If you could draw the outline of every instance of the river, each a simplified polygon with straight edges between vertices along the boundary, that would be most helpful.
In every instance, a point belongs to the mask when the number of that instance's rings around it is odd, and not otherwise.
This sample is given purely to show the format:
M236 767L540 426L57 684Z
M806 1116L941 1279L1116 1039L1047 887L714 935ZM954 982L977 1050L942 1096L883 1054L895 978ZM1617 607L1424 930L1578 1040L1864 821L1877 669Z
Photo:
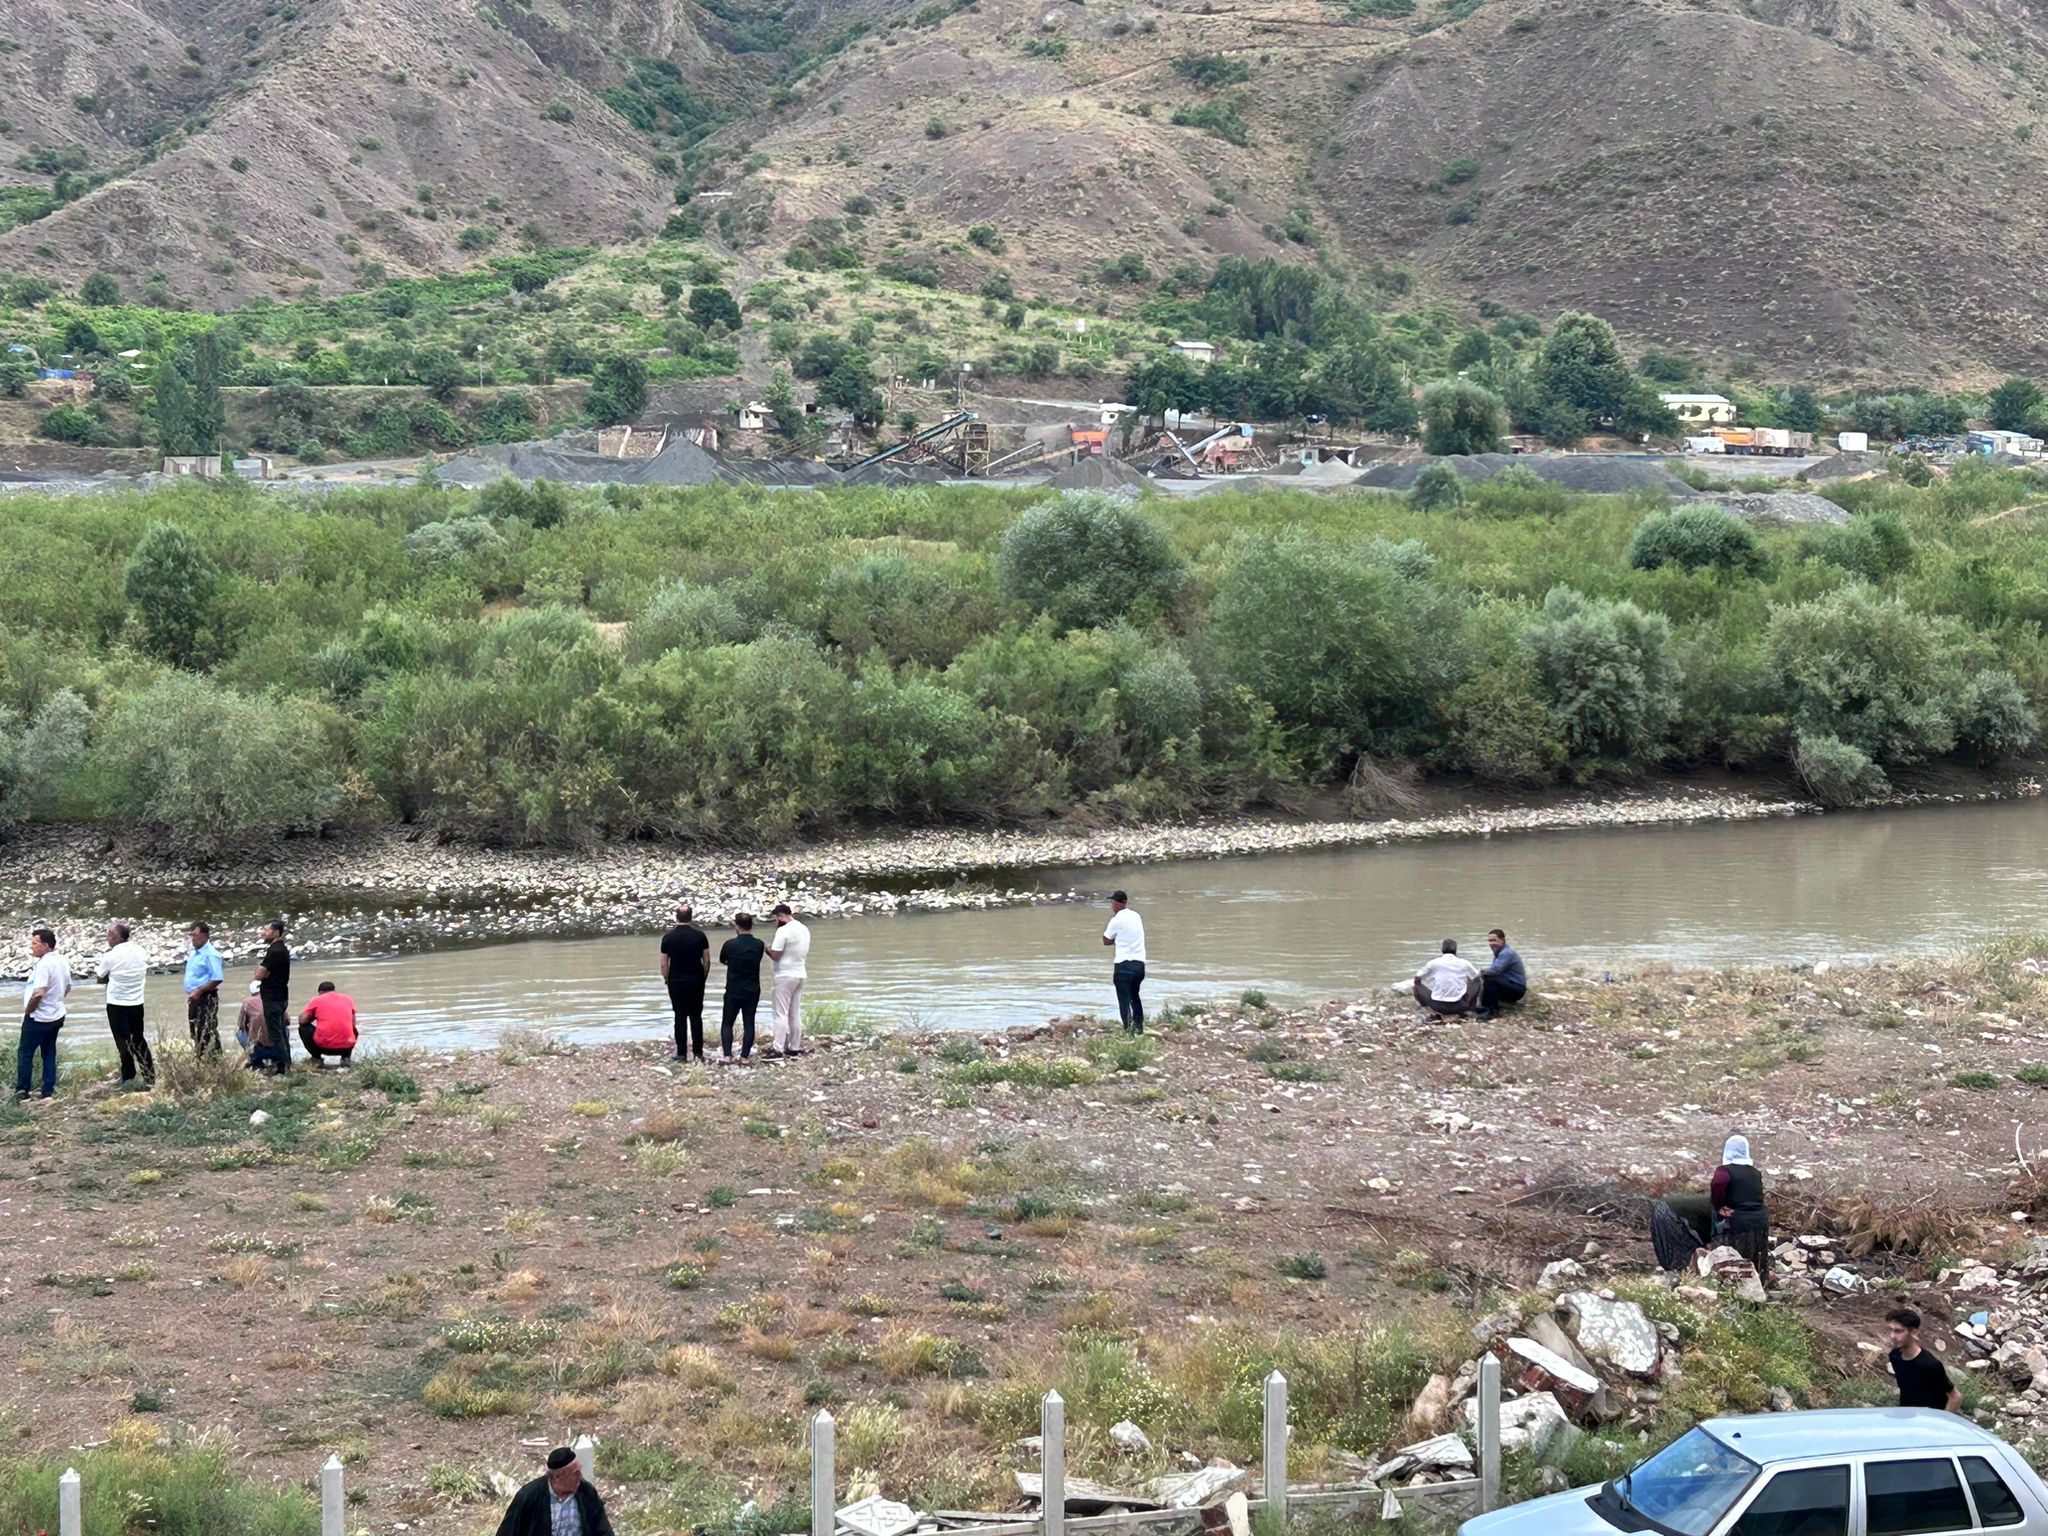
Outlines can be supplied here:
M1540 987L1544 971L1759 965L1958 948L1997 932L2048 928L2048 805L2021 801L1736 823L1512 835L1392 846L1004 875L1003 884L1096 897L1125 885L1148 925L1150 1002L1232 996L1256 988L1277 1002L1356 994L1404 979L1449 935L1482 960L1486 928L1506 927ZM1091 1009L1114 1013L1100 902L852 918L815 924L808 995L842 1003L888 1026L983 1030ZM403 1043L439 1048L493 1043L508 1028L557 1028L586 1041L658 1037L668 1024L649 937L512 941L393 956L303 957L295 968L294 1006L326 978L355 995L370 1046ZM175 1032L183 1013L175 976L152 977L147 1001L154 1027ZM99 989L84 986L73 999L80 1022L99 1020ZM237 965L225 999L230 1016L245 991L246 967Z

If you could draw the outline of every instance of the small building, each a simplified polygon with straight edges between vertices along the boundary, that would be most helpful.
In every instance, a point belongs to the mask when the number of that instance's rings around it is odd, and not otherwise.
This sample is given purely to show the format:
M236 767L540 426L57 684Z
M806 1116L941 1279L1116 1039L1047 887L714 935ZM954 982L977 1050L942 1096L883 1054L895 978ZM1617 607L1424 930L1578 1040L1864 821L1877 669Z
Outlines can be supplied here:
M211 479L220 478L223 472L221 458L217 455L165 455L162 464L162 473L168 476L181 476Z
M774 413L763 402L749 401L740 406L738 412L739 430L743 432L766 432L774 422Z
M1662 403L1684 423L1731 424L1736 420L1737 409L1733 402L1717 394L1664 393L1659 396Z
M1214 360L1217 348L1213 344L1203 340L1183 339L1170 342L1169 351L1181 357L1195 367L1206 367Z
M1069 427L1070 445L1077 454L1090 457L1101 456L1105 453L1110 430L1106 427L1089 429Z
M245 480L266 481L277 478L272 457L260 455L237 457L232 462L232 471L235 476Z

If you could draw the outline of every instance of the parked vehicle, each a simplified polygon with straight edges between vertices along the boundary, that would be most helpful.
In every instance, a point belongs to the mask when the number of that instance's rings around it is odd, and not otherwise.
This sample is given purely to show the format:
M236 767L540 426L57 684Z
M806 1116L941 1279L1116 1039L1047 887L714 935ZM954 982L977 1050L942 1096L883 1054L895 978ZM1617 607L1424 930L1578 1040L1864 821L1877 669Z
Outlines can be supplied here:
M1995 1531L2005 1536L2048 1536L2048 1489L2016 1451L1969 1420L1937 1410L1892 1408L1828 1410L1727 1417L1704 1422L1620 1478L1477 1517L1460 1527L1460 1536L1612 1536L1615 1532L1683 1536L1900 1536Z
M1772 427L1718 427L1710 433L1723 441L1725 453L1741 455L1782 456L1811 453L1815 447L1812 433Z

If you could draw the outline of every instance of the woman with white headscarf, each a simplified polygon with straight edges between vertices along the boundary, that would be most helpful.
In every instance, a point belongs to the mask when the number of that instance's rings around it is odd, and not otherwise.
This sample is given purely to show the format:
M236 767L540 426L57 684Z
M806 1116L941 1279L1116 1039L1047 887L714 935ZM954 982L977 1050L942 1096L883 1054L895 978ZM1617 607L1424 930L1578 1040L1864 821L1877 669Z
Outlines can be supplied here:
M1746 1136L1730 1135L1725 1142L1722 1163L1713 1173L1710 1188L1710 1203L1714 1212L1717 1235L1752 1263L1762 1281L1769 1283L1770 1247L1769 1222L1762 1175L1752 1161Z

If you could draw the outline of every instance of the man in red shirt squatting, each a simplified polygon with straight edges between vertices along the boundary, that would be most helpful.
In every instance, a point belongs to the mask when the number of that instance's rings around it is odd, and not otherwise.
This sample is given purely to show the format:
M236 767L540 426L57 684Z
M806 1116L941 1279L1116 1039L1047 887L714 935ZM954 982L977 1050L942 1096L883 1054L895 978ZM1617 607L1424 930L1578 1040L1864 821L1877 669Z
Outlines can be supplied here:
M323 1065L323 1055L337 1055L341 1065L349 1065L358 1040L356 1005L348 995L338 991L332 981L323 981L300 1017L299 1034L304 1047L313 1059L316 1069Z

